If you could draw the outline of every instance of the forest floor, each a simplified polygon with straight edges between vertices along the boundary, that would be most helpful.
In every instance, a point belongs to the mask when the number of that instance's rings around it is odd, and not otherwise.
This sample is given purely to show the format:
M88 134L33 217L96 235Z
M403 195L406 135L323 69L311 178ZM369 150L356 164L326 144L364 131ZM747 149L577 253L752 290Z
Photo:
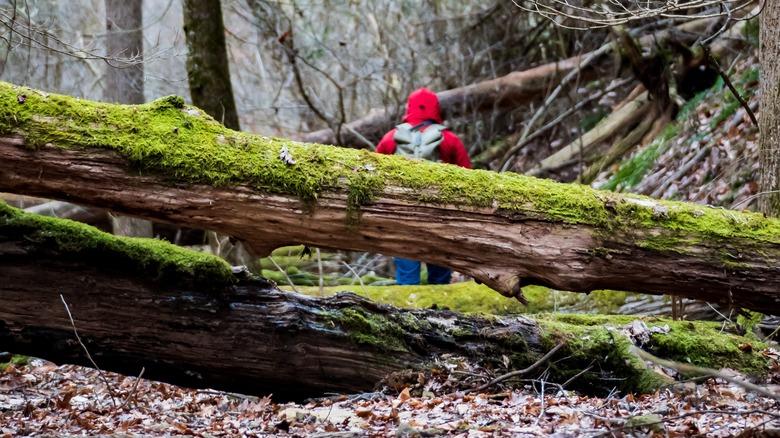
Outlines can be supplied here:
M769 349L763 352L773 360L767 376L758 382L779 396L773 399L751 392L740 385L717 379L682 382L648 395L614 394L602 398L579 395L545 381L543 372L537 379L520 381L514 388L495 386L492 391L464 393L465 380L476 386L492 377L480 375L485 371L462 363L455 369L442 368L441 372L419 376L418 383L399 392L387 390L362 395L340 395L299 404L274 402L273 396L258 397L207 390L188 389L164 383L72 365L59 365L35 358L26 364L9 365L0 375L0 438L37 436L110 435L115 437L184 435L206 437L309 436L316 437L405 436L520 437L551 436L555 437L690 436L729 437L777 436L780 431L780 351Z

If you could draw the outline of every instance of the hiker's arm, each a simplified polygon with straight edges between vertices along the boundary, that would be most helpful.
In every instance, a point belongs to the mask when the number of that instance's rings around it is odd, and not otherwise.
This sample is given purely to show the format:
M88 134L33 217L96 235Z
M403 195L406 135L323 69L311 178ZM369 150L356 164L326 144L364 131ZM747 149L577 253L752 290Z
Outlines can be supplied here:
M471 163L467 151L459 138L453 133L449 131L443 131L444 139L440 147L440 157L443 162L456 165L467 168L471 168Z
M391 155L395 153L396 145L394 140L394 136L396 129L394 128L383 136L377 146L376 152L383 154L389 154Z

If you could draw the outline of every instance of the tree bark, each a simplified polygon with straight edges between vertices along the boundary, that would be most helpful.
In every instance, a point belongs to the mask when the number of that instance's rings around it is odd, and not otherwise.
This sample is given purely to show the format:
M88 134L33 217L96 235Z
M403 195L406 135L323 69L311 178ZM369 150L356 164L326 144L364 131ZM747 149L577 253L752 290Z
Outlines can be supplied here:
M230 234L263 255L282 245L299 244L400 256L449 267L472 277L504 295L522 300L522 286L536 283L561 290L587 292L597 288L674 295L775 314L780 313L780 221L753 214L602 191L511 174L466 169L355 150L304 144L232 132L175 98L165 98L145 106L126 107L83 101L0 84L0 141L0 190L105 207L122 213Z
M107 34L106 38L107 54L116 58L109 66L106 72L106 85L103 91L103 100L108 102L132 104L144 103L143 41L143 27L142 8L143 0L106 0L106 26Z
M143 366L145 377L193 387L206 387L251 394L274 394L275 398L296 400L336 392L366 392L384 384L399 391L405 384L416 385L418 373L433 368L447 372L442 362L463 358L487 368L525 369L558 344L562 347L545 367L545 379L562 383L577 375L572 388L591 394L606 394L616 386L626 392L651 392L670 380L648 368L631 353L632 337L643 335L623 333L618 326L642 324L630 318L609 321L618 328L605 327L606 318L594 323L593 317L562 316L540 323L525 317L492 318L462 315L446 310L402 310L374 303L347 292L323 299L281 292L265 279L236 279L226 264L218 258L153 240L115 237L74 222L41 217L0 205L0 299L0 349L62 362L92 365L85 348L100 368L137 376ZM741 352L736 346L748 340L723 334L720 324L654 321L666 329L653 336L644 326L644 348L656 355L721 368L725 363L747 372L765 372L768 359L758 351ZM718 340L695 347L685 343L696 342L696 336L718 336ZM684 341L677 345L672 337L679 332Z
M758 201L759 210L770 216L776 217L780 216L780 48L777 43L780 39L780 5L776 2L765 2L760 17L760 105L759 123L760 127L759 149L760 173L760 191Z
M106 41L108 53L117 57L117 61L109 66L106 75L106 86L103 92L103 101L126 104L139 104L145 102L144 89L143 50L143 17L142 10L143 0L106 0L106 23L107 37ZM153 226L150 221L119 215L111 216L111 221L114 234L139 237L153 237ZM123 59L134 59L134 62L127 62Z
M222 12L220 0L185 0L183 9L185 34L188 48L187 65L188 80L193 104L200 108L230 129L240 130L239 121L232 88Z

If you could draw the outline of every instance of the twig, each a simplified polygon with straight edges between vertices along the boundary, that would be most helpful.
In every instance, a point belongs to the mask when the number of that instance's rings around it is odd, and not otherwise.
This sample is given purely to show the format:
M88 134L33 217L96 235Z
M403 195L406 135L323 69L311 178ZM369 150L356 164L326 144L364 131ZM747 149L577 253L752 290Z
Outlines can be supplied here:
M364 293L366 297L366 298L370 299L370 298L361 279L357 274L346 262L342 262L350 271L356 278L359 282Z
M671 361L662 359L644 351L635 346L631 346L632 351L644 360L646 360L662 366L674 369L679 372L701 374L719 378L731 383L741 386L746 389L757 393L765 397L780 401L780 393L773 392L765 388L743 380L738 379L725 373L712 369L686 364Z
M62 294L60 294L61 299L64 305L68 315L76 338L78 342L81 346L85 352L87 357L92 365L97 370L100 377L103 381L108 391L111 398L113 404L116 409L117 406L116 397L111 387L109 382L104 373L98 366L92 357L90 353L85 345L82 341L79 335L73 318L68 305L64 298Z
M145 367L142 367L142 369L136 379L133 386L127 396L124 402L120 405L118 409L122 409L127 405L134 394L139 383L145 371Z
M726 73L722 69L717 61L712 54L708 46L704 44L700 44L707 58L708 62L718 73L733 95L739 102L746 111L754 125L760 130L759 123L754 113L748 104L739 93L734 86Z
M766 191L762 191L750 196L736 204L735 204L730 208L735 209L739 206L745 203L753 200L757 198L762 195L772 194L776 193L780 193L780 190L770 190Z
M509 378L525 374L533 370L545 362L566 344L562 343L556 346L536 362L527 368L510 372L500 376L485 384L475 389L471 389L464 391L464 395L472 392L481 391Z
M269 259L276 268L283 274L286 279L288 283L292 288L294 292L299 293L299 292L295 286L291 279L287 274L275 261L272 256L268 256Z
M565 382L564 383L560 385L563 389L564 388L569 384L587 372L593 368L593 361L590 365L578 373L573 376Z
M316 247L315 250L317 257L318 268L319 276L319 296L323 296L324 292L323 268L321 256L321 253L319 247Z

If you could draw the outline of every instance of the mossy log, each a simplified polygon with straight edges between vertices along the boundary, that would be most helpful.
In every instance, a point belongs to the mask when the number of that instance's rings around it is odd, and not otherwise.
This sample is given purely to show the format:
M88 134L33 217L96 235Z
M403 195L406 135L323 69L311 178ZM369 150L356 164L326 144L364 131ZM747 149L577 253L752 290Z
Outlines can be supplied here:
M111 209L121 213L194 228L208 229L231 235L263 255L280 246L299 244L401 256L446 266L463 273L505 295L523 301L522 287L533 283L576 293L604 289L675 295L773 314L780 314L780 221L760 215L610 192L506 173L475 170L350 149L302 143L227 130L198 109L185 106L182 98L167 97L145 105L126 106L84 101L0 82L0 191L32 195Z
M526 368L558 344L564 345L549 362L549 380L562 383L581 373L569 388L591 393L606 393L616 386L624 391L649 392L670 380L651 370L628 349L634 343L622 328L634 318L558 316L536 321L526 317L494 318L464 315L444 310L403 310L369 301L348 292L321 299L280 291L265 279L237 279L227 264L215 256L193 252L161 241L111 236L81 223L33 215L0 203L0 350L92 366L83 349L87 348L99 367L132 375L145 368L145 377L186 385L257 394L273 393L279 399L300 399L332 392L369 392L391 373L436 368L445 372L447 358L464 358L496 371ZM760 353L761 345L739 349L748 339L722 333L721 325L655 320L647 320L648 326L670 326L656 334L646 329L642 347L659 356L715 368L728 367L759 374L767 368L767 358ZM412 372L410 383L415 384L418 373ZM392 378L385 384L404 384Z

